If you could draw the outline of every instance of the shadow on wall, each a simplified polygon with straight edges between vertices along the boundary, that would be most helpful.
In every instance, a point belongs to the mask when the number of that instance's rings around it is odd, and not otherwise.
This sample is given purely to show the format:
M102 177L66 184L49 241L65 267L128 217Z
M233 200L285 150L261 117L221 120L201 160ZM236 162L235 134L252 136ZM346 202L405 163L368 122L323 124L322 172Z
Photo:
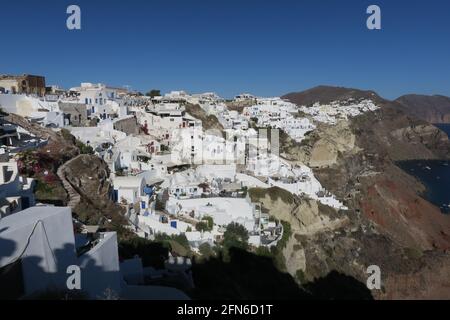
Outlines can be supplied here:
M196 289L189 293L193 299L245 299L256 300L260 299L283 300L301 299L310 300L318 299L323 300L343 300L347 299L368 300L373 300L371 292L364 284L354 278L335 271L330 272L326 277L318 279L300 288L291 275L281 272L275 267L271 258L259 256L237 248L230 248L230 259L228 263L223 261L222 257L212 258L204 263L194 263L193 268L193 273Z
M232 247L229 251L229 262L224 262L221 256L199 263L194 262L192 270L196 288L187 293L191 298L208 300L223 299L286 300L312 300L316 299L335 300L349 299L364 300L373 299L371 293L364 284L352 277L333 271L326 276L299 287L291 275L281 272L275 267L272 258L260 256ZM81 265L81 290L68 291L66 287L66 281L69 276L66 272L67 264L67 257L76 252L73 244L68 244L61 249L57 249L45 256L45 260L41 257L24 255L16 261L0 268L0 299L45 299L56 300L87 299L119 299L118 293L113 289L120 287L121 276L119 271L108 271L97 265L96 260L86 257L77 260ZM144 248L140 247L132 254L139 253L145 265L153 265L158 268L152 256L157 252L159 256L157 260L162 259L166 249L155 244L150 248ZM18 245L13 241L2 238L0 229L0 258L10 255L18 250ZM59 270L49 273L48 263L55 260ZM30 289L41 287L39 291ZM122 251L129 251L122 247Z
M45 250L44 256L28 256L26 252L27 244L18 244L11 240L2 238L0 233L0 259L7 257L20 250L16 257L7 265L0 267L0 300L35 299L65 300L80 299L118 299L121 275L119 271L108 271L97 265L96 260L86 256L76 257L76 251L73 244L65 244L62 249ZM67 267L73 264L80 265L81 273L81 290L68 290L66 283L68 278L71 274L66 273Z

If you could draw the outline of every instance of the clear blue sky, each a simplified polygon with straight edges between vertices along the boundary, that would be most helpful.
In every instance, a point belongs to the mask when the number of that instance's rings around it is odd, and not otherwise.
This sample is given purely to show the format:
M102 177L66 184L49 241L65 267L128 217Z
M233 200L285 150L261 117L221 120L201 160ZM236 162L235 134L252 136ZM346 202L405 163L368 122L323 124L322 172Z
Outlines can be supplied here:
M442 94L450 96L450 0L399 0L391 1L341 0L276 1L262 0L73 0L23 0L19 1L2 1L0 5L0 73L28 73L45 75L49 84L58 84L67 88L83 82L102 82L117 86L129 85L142 92L155 87L164 91L183 89L193 92L214 91L227 97L243 92L249 92L259 95L280 95L288 92L302 90L321 84L347 86L374 90L386 98L393 98L406 93ZM78 4L82 11L82 31L70 31L66 29L66 9L69 4ZM382 10L382 31L369 31L366 27L366 7L371 4L378 4Z

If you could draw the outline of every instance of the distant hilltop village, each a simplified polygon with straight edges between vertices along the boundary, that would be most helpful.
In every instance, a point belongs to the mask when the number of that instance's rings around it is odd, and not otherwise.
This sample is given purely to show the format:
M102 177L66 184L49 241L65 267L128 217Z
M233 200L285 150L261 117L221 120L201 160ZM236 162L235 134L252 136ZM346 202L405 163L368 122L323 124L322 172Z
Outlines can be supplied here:
M213 253L213 248L226 246L233 241L243 242L248 250L275 250L286 241L289 225L268 213L262 200L266 192L289 200L293 197L314 200L336 212L338 218L313 221L314 228L340 222L338 213L347 209L344 199L340 199L324 188L307 165L287 160L280 151L280 139L288 139L298 145L320 125L335 125L359 114L375 111L379 107L369 99L350 99L344 102L298 106L279 97L265 98L243 93L228 101L213 93L190 94L184 91L174 91L164 94L155 89L145 95L101 84L87 83L65 90L57 86L46 87L45 77L32 75L12 76L4 75L0 77L0 254L1 281L11 273L17 282L8 281L10 290L0 292L19 298L32 295L52 287L65 290L68 265L80 266L82 278L81 289L90 298L97 298L109 292L120 298L144 297L189 298L186 294L167 285L155 285L157 279L176 279L187 289L195 287L192 277L192 257L204 257ZM120 237L170 241L170 249L159 268L150 267L139 254L127 255L119 250Z

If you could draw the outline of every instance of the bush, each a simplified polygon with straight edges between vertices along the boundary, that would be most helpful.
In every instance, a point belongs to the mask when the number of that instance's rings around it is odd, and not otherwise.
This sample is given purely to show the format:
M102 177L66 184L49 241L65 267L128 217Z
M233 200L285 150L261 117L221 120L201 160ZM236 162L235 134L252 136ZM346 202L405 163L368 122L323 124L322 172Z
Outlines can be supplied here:
M263 246L258 246L255 253L259 256L268 257L273 257L272 253L268 248Z
M156 234L155 237L155 241L161 243L165 246L171 249L171 251L177 254L182 256L186 256L190 254L190 245L185 235L183 234L170 236L164 233L162 234Z
M134 258L136 254L141 258L144 267L153 267L156 269L163 269L165 260L168 258L168 248L161 243L156 242L141 238L137 237L132 238L124 241L120 241L119 246L119 255L121 259L129 259Z
M282 221L281 220L281 224L283 225L283 235L282 237L277 244L277 247L281 248L279 249L284 249L286 246L288 241L292 234L291 226L288 222Z
M82 142L78 140L76 141L76 145L79 150L81 154L94 154L94 151L92 147L88 145L86 145Z
M207 243L204 243L199 246L199 251L203 258L208 259L211 257L215 256L215 252L211 246Z
M71 142L75 142L75 137L71 134L69 130L62 128L60 131L61 136L66 140Z
M44 182L40 180L36 180L34 192L37 193L48 194L52 192L53 190L53 189L49 184Z
M150 91L146 93L146 96L152 97L152 98L156 96L161 96L160 90L154 89L150 90Z
M172 236L172 240L176 241L178 243L188 250L190 250L190 245L185 235L183 234L179 234L181 235L176 235Z
M248 237L249 239L248 232L244 226L238 223L233 222L228 225L224 234L224 238L223 245L226 248L237 247L235 248L247 249L248 245Z
M306 277L303 271L303 270L300 269L296 271L296 278L300 284L302 284L306 282Z
M196 225L196 230L205 232L206 231L210 231L213 229L214 223L213 218L209 216L206 216L202 218L202 221L198 222Z
M207 225L209 230L207 231L211 231L212 230L214 225L214 221L212 217L210 216L204 216L202 219L202 221L205 221Z
M277 201L279 199L285 203L288 204L293 204L295 200L294 199L294 195L287 191L278 187L272 187L267 189L257 188L250 188L248 191L250 197L253 202L257 202L265 198L267 194L268 195L272 201Z
M198 222L195 226L197 231L204 232L204 231L208 231L208 226L206 222L200 221L202 222Z

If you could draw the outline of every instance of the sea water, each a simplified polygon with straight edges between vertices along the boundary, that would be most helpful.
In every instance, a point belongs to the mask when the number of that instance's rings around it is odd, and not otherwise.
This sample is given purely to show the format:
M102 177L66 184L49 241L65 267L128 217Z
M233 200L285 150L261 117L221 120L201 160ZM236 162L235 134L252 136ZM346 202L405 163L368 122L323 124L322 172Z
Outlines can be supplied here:
M406 161L398 162L397 165L420 180L425 185L426 189L425 198L439 207L443 213L450 214L450 161L432 160L413 160L411 161ZM450 124L437 124L435 125L444 131L450 136Z

